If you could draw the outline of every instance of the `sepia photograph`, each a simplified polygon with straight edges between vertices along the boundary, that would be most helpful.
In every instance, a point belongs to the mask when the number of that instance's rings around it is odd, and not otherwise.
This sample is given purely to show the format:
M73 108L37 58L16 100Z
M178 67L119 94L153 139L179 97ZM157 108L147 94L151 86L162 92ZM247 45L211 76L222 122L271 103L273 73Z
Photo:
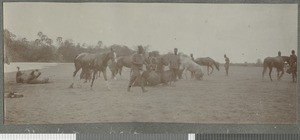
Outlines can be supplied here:
M4 125L33 124L106 123L138 122L161 123L231 124L297 124L297 98L298 4L222 4L180 3L118 3L98 2L76 3L34 2L3 2L3 12L4 92Z

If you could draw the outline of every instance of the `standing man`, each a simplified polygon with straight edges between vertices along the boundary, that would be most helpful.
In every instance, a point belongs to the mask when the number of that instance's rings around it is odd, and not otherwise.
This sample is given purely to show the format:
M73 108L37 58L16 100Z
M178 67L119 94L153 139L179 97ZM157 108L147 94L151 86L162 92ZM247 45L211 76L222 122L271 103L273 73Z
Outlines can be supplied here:
M179 70L180 62L180 58L178 54L176 53L178 53L178 49L176 48L174 48L174 56L173 54L170 60L170 65L169 67L172 72L172 74L170 82L170 86L175 86L175 82L177 79L178 74Z
M142 74L143 70L143 64L146 64L145 59L143 55L144 51L143 47L141 45L139 46L138 47L138 51L137 53L133 55L132 60L131 70L132 72L129 83L127 90L129 93L130 91L130 89L133 84L136 80L140 79L142 79L138 81L141 81L140 85L142 89L143 92L147 92L147 91L144 86L144 80L141 78L143 78Z
M191 53L190 56L192 60L193 62L194 60L193 53ZM194 72L191 72L191 77L193 80L194 76Z
M289 63L290 67L290 71L292 72L293 82L295 82L295 78L297 78L297 55L296 57L295 52L293 49L291 52L292 54L290 56L290 65Z
M295 65L297 62L297 55L296 57L295 52L293 49L291 52L292 54L290 56L290 65L291 67Z
M230 61L228 57L227 58L226 54L224 54L225 62L225 66L224 64L225 68L227 77L228 75L229 65Z

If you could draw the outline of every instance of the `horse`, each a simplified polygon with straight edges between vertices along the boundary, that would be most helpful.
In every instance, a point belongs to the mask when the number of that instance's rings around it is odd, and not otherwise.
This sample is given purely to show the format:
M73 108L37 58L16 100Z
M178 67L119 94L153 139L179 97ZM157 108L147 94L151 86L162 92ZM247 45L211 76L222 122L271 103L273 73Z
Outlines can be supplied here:
M35 84L42 84L49 83L49 78L45 78L41 80L39 77L40 77L41 73L38 69L34 70L31 71L30 74L24 73L26 72L21 72L19 67L17 67L18 70L16 74L16 82L19 83Z
M188 56L184 55L180 55L180 69L183 69L185 72L185 77L187 77L186 72L189 71L192 73L194 73L195 78L198 80L202 80L204 74L203 73L200 65L195 62Z
M119 73L119 74L122 80L122 71L123 67L131 68L132 60L132 56L121 56L117 58L117 60L116 65L117 69L115 74L114 72L115 76Z
M108 66L111 72L111 79L115 79L116 81L116 76L118 73L118 71L117 62L116 62L109 60L108 62Z
M73 88L74 79L77 73L81 68L82 70L80 75L80 79L81 79L85 78L87 82L87 77L89 76L90 72L89 72L91 68L91 64L94 60L95 59L97 54L85 53L81 53L77 55L74 60L75 71L73 73L73 82L70 86L70 88Z
M207 66L207 73L208 75L213 73L214 69L213 65L215 66L218 71L219 71L219 63L212 59L213 58L208 57L204 57L202 58L198 58L194 60L197 64L205 66ZM209 68L210 68L212 69L210 73L209 72Z
M93 73L92 81L90 86L92 89L94 81L98 71L102 72L107 85L107 88L110 89L109 83L108 83L106 74L106 70L108 63L109 60L116 62L116 54L114 50L113 49L109 50L111 51L94 54L86 53L82 53L76 56L75 61L74 59L75 70L73 73L73 81L71 85L70 84L70 88L73 88L74 82L75 77L77 72L81 69L84 72L91 69Z
M122 71L123 67L130 68L131 68L132 60L132 56L135 54L128 56L121 56L117 58L116 63L116 69L118 69L114 72L114 76L116 76L119 72L119 74L122 80ZM147 52L143 53L143 54L145 58L145 62L146 60L149 64L149 56ZM131 75L131 70L130 73Z
M262 79L264 79L264 75L265 73L267 68L269 68L269 76L271 81L273 81L272 79L271 72L272 74L272 69L274 66L277 70L277 80L280 80L284 73L284 63L290 59L287 59L287 57L278 56L276 57L266 57L263 62L263 66ZM280 71L281 73L279 76Z

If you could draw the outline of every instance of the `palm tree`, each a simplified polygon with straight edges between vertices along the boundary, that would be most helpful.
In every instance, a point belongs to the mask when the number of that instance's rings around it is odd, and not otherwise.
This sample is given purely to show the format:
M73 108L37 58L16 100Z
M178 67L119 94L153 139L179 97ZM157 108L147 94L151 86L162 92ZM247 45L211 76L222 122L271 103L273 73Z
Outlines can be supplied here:
M46 38L46 42L45 40L46 44L49 44L47 45L51 46L53 42L53 40L49 38Z
M41 38L42 41L46 41L47 37L46 35L42 35Z
M38 35L41 39L43 35L43 33L42 32L38 32L37 36Z
M26 43L24 44L28 43L26 38L22 38L22 42Z
M100 48L102 47L103 43L102 41L98 41L97 43Z

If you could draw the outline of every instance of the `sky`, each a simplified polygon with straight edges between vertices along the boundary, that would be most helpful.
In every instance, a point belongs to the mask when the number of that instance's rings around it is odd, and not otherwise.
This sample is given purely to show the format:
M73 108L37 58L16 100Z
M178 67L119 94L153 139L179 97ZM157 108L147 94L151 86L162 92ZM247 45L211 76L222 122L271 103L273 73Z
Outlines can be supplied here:
M179 52L187 54L193 53L195 58L202 57L210 57L219 62L224 63L224 53L228 56L233 63L255 63L259 58L262 59L269 56L276 56L278 51L282 51L282 55L290 55L291 50L297 50L297 24L298 11L297 4L216 4L150 3L55 3L33 2L22 3L4 2L3 11L4 28L21 37L25 37L29 40L36 40L39 30L55 41L57 37L63 37L63 39L71 39L76 43L95 45L100 39L104 45L109 46L115 44L125 45L134 48L138 45L151 45L150 50L158 50L161 54L173 51L173 48L178 48Z

